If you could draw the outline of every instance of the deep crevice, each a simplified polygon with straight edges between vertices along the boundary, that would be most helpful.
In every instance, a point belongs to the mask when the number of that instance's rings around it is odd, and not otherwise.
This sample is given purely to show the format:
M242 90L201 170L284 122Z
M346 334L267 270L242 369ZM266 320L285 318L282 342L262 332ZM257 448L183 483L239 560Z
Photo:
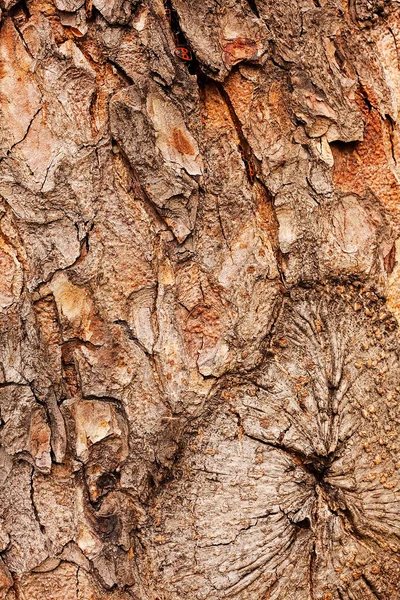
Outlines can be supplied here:
M323 485L324 483L324 478L335 458L335 453L330 453L327 457L321 456L308 457L300 451L288 447L278 442L274 443L252 435L246 432L243 435L253 440L283 452L291 456L295 463L300 465L306 472L314 476L316 483Z
M314 595L313 578L313 574L315 570L316 556L316 544L314 540L310 555L309 572L310 600L314 600L315 596Z
M8 10L10 11L4 11L3 18L5 16L9 16L14 20L14 25L18 28L24 24L30 17L30 12L28 8L27 4L25 0L21 0Z
M39 527L42 534L46 535L45 527L41 524L39 515L34 499L34 487L33 478L35 470L32 466L32 469L30 479L30 497L32 508L34 513L35 519Z
M115 70L117 75L125 82L127 86L133 85L134 81L126 72L117 62L110 59L106 60Z
M367 107L370 113L373 109L377 110L377 107L373 105L369 98L368 93L368 92L362 84L361 81L359 73L356 71L359 81L359 91L362 98Z
M80 599L79 598L80 593L79 586L79 578L80 566L77 566L76 575L76 600Z
M260 18L260 16L256 2L256 0L247 0L248 2L248 4L251 10L257 18Z
M339 588L336 589L336 590L338 594L339 598L339 600L345 600L344 597L341 592Z
M254 185L256 179L264 191L266 203L271 205L274 217L274 231L276 242L273 246L277 268L282 285L286 288L284 273L284 257L280 249L278 239L277 241L279 226L274 207L272 195L262 179L257 173L260 169L259 161L255 157L243 131L242 125L228 93L221 82L213 80L204 74L198 74L199 91L201 89L204 95L204 90L207 84L211 84L216 87L229 112L239 142L238 147L246 172L247 177L250 184Z
M129 339L135 343L142 351L144 353L149 357L151 356L151 355L145 347L135 335L127 321L123 319L117 319L113 321L113 323L122 327L125 331Z
M309 518L307 517L305 517L305 518L299 521L294 521L290 519L289 519L293 525L301 529L311 529L311 522Z
M392 158L395 166L397 167L397 161L395 153L395 147L393 137L395 129L395 125L391 116L387 114L385 114L385 118L384 123L387 124L387 129L390 143L391 151Z
M150 216L155 219L157 223L163 226L170 231L171 231L162 214L159 208L152 202L140 180L138 173L131 163L120 142L113 137L111 141L115 152L119 154L123 163L129 174L131 186L129 191L133 191L136 196L141 199L146 209L150 211Z
M198 61L190 45L190 44L182 30L179 17L177 10L173 6L171 0L164 0L164 6L166 17L169 23L174 41L175 47L174 55L186 64L190 74L195 75L199 69Z
M240 120L236 112L230 97L228 93L221 82L212 80L216 87L228 110L234 126L239 141L238 150L239 150L244 164L249 182L253 184L256 177L256 173L254 167L255 158L252 152L252 150L244 134Z
M329 143L329 146L335 148L342 153L350 153L356 151L360 143L360 140L358 140L347 142L340 140L334 140Z
M377 600L385 600L385 599L377 589L375 585L371 582L365 574L362 574L361 577L365 584L372 593L373 593Z

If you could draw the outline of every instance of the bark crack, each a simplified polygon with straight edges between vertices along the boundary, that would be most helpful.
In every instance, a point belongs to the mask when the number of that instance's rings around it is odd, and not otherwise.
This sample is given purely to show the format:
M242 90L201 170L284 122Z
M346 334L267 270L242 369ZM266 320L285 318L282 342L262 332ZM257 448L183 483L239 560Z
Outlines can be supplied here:
M40 519L38 510L35 502L34 495L34 483L33 479L35 471L36 470L32 467L31 473L30 476L30 497L31 503L35 518L36 521L39 526L40 530L43 535L46 535L46 530L44 525L42 524Z
M76 600L79 600L80 592L79 580L80 566L78 566L76 570Z
M23 137L12 145L7 152L6 156L0 159L0 163L1 162L6 159L5 158L9 156L14 149L26 139L30 131L32 125L38 114L42 111L43 107L44 106L40 105L33 115L30 121ZM33 175L32 171L31 174Z
M395 166L397 169L397 161L395 151L395 147L393 138L394 132L394 127L395 127L392 119L389 115L385 115L386 119L385 120L387 123L387 128L390 144L392 158Z
M314 577L316 558L316 541L314 540L310 555L309 570L309 574L310 598L311 600L315 600L314 590L313 575Z
M308 473L314 476L316 483L321 483L335 458L335 454L331 453L326 456L308 456L301 452L292 448L290 448L278 442L274 443L248 433L244 430L244 435L248 438L280 451L281 451L288 455Z
M226 90L221 82L212 80L225 104L226 105L235 129L239 142L238 149L241 155L248 179L251 184L253 184L256 177L256 173L253 166L255 159L250 146L246 138L239 118L236 112L228 92Z
M368 577L363 573L361 577L365 584L368 588L373 594L377 600L386 600L386 599L378 590L374 583L370 581Z
M260 15L257 6L256 0L247 0L248 2L248 4L251 10L257 18L260 18Z
M388 30L392 36L394 41L396 52L397 62L397 66L400 71L400 56L397 39L395 34L393 30L389 25Z
M268 188L264 182L260 173L260 166L243 131L242 125L228 93L221 82L212 79L203 73L198 79L202 85L198 87L204 95L204 87L209 80L215 85L221 97L227 108L233 124L239 144L237 148L241 156L248 181L253 186L257 180L263 191L265 198L265 202L271 206L274 217L274 231L276 240L273 244L273 249L276 261L276 265L282 285L286 288L283 264L284 260L283 255L280 249L278 239L279 223L276 214L273 197ZM221 229L224 239L226 239L221 223ZM220 224L221 220L219 215Z

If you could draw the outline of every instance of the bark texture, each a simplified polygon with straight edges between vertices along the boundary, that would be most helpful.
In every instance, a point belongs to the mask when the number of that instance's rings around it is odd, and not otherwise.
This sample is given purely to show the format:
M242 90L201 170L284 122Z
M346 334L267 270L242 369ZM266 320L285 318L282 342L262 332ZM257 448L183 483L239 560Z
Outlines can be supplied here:
M5 600L400 600L400 565L400 269L395 256L400 247L400 5L397 0L33 0L0 0L0 434L0 597Z

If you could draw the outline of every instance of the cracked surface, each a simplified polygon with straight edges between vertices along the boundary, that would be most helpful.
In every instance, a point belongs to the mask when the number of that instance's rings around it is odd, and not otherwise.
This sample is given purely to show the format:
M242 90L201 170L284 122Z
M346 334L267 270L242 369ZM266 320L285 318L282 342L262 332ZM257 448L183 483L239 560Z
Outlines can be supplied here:
M121 600L238 599L265 600L395 600L399 597L399 346L397 329L400 316L399 205L400 10L397 2L356 0L219 0L130 0L0 0L0 598L7 600Z
M155 555L151 563L154 574L155 592L163 597L231 598L286 598L295 590L298 598L358 598L370 588L379 590L377 597L397 597L395 582L400 571L398 502L399 498L397 433L398 417L396 406L398 371L397 339L390 331L390 321L371 328L371 319L361 310L354 313L353 304L356 298L363 303L363 296L350 287L344 299L342 291L297 293L285 303L263 363L248 377L227 378L205 418L196 421L186 442L183 456L175 466L177 476L157 498L152 519L144 531L145 557ZM386 401L372 406L370 394L377 384L384 372Z

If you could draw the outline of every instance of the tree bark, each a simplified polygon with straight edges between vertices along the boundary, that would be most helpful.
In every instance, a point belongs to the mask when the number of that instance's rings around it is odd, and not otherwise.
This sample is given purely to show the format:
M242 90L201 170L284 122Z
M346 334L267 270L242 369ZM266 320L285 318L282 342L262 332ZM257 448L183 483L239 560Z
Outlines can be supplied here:
M400 270L395 255L400 243L400 53L400 8L398 0L77 0L1 0L0 157L0 597L9 600L222 600L400 600L400 375L398 325L400 317Z

